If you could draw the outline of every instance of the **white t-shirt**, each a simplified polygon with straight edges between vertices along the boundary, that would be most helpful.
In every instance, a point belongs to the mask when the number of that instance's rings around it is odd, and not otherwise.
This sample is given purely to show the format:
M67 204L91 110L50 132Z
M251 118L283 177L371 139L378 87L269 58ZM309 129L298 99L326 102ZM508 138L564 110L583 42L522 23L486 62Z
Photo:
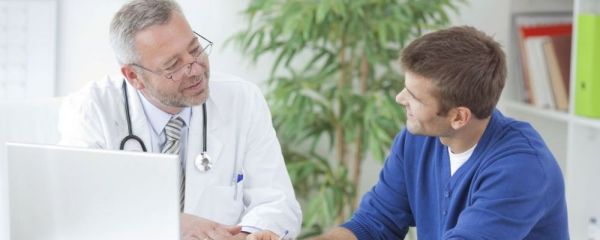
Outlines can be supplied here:
M450 150L452 149L448 148L450 163L451 176L468 160L473 153L475 148L476 148L477 144L476 143L473 147L462 153L455 154Z

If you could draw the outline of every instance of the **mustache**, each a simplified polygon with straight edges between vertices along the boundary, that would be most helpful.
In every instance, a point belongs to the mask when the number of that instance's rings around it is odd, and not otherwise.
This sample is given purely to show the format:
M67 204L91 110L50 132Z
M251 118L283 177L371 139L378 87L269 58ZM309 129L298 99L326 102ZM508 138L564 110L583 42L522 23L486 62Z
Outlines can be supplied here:
M209 79L210 75L210 72L209 71L205 71L204 74L199 75L195 76L192 77L192 83L197 83L197 82L202 80L205 79Z
M210 76L210 72L208 71L207 70L204 74L193 76L188 79L189 80L184 83L186 84L182 84L183 88L191 87L199 82L204 80L206 81L208 80Z

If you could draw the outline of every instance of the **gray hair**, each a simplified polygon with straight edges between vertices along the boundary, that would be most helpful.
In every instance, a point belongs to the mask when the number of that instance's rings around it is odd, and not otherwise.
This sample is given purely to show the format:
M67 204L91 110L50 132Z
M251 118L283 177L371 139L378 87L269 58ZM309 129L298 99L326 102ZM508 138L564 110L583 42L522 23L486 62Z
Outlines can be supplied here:
M169 0L134 0L123 6L114 16L111 23L109 32L110 42L119 64L129 64L138 62L140 57L135 48L135 37L137 33L149 27L166 23L171 19L173 12L179 13L183 16L180 6L175 1Z

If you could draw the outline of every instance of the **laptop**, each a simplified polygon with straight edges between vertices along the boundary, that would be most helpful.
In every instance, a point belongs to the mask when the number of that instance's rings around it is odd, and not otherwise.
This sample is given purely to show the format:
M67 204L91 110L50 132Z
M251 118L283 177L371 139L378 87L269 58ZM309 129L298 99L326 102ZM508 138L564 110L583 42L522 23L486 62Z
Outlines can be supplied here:
M9 187L10 240L39 240L124 239L179 239L179 198L180 166L177 156L171 155L121 151L115 151L32 144L6 143Z

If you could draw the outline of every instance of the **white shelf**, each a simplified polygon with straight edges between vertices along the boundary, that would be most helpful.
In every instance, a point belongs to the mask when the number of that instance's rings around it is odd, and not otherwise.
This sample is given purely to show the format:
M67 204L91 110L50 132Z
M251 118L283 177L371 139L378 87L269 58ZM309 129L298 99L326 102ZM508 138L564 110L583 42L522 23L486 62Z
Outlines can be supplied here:
M542 118L549 119L562 122L568 122L569 118L569 114L566 112L558 111L556 110L544 109L525 103L513 101L505 101L501 103L507 110L519 112L537 116Z
M583 126L590 127L595 129L600 130L600 119L589 118L585 117L576 116L572 116L573 122L578 125Z
M572 115L566 112L558 111L556 110L544 109L525 103L513 101L502 101L502 106L509 111L512 111L539 117L548 120L553 120L566 123L570 121L579 126L583 126L592 128L600 130L600 119L596 118L580 117L582 116Z
M571 115L568 113L555 110L545 109L530 105L526 103L511 101L505 101L501 104L506 110L511 111L522 113L535 116L542 118L546 120L553 120L561 122L567 122L571 121L575 124L579 126L589 127L600 130L600 119L596 118L583 117L575 115Z

